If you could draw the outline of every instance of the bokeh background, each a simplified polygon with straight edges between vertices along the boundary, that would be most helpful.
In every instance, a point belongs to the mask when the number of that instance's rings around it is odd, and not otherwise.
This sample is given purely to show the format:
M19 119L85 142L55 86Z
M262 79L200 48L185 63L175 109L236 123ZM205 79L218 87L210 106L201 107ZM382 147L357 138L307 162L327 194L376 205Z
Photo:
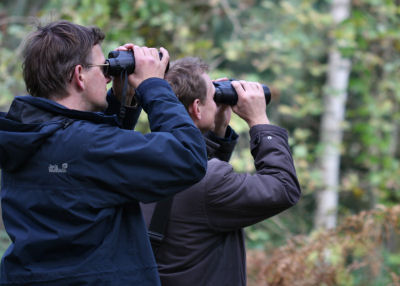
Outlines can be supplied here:
M107 36L102 46L104 54L126 42L154 47L166 47L170 52L171 60L186 56L198 56L210 64L212 78L226 77L262 82L271 88L274 97L266 110L272 122L287 129L290 135L290 143L303 193L298 204L286 212L246 229L248 285L400 285L400 145L400 0L216 0L191 1L175 0L68 0L0 0L0 111L6 112L14 96L26 94L22 78L20 53L24 37L38 24L65 18L78 24L99 26ZM238 172L254 172L249 146L248 126L234 115L231 125L241 136L231 162ZM4 252L10 241L2 225L0 235L0 253ZM147 116L142 114L137 130L148 133Z

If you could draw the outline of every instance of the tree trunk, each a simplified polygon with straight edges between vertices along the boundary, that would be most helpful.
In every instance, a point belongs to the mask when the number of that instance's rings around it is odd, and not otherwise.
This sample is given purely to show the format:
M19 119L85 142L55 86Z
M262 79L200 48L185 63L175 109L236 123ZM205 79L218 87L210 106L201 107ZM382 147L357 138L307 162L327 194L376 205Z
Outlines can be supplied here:
M348 81L351 68L351 64L350 60L342 57L336 46L335 40L333 40L331 50L329 56L327 80L327 84L324 95L324 110L321 123L320 132L320 143L323 149L319 159L319 165L321 168L324 188L317 192L316 202L317 206L314 221L315 227L332 228L336 227L337 219L338 197L339 183L340 153L342 141L343 125L347 95ZM333 0L331 12L335 25L348 18L350 11L350 0Z

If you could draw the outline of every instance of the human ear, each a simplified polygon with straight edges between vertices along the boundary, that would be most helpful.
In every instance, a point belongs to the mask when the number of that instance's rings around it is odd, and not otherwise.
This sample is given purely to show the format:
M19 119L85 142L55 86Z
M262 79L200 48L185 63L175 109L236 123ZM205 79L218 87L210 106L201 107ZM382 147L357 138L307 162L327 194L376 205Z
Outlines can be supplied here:
M201 114L200 101L199 99L195 99L189 106L188 110L189 114L192 118L194 120L200 120L201 118Z
M82 66L80 65L76 65L74 69L71 82L73 82L79 89L83 89L85 88L85 84L83 70L84 70Z

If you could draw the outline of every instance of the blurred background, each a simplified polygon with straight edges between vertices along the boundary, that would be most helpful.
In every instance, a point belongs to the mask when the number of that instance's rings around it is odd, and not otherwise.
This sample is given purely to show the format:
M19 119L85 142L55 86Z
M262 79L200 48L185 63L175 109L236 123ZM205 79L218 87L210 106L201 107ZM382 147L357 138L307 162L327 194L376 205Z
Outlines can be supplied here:
M303 194L298 204L286 212L246 229L248 280L249 285L400 285L400 30L400 0L205 0L201 1L167 0L35 0L0 0L0 111L6 112L14 96L26 94L22 77L20 52L24 38L37 24L64 19L80 24L99 26L107 36L102 46L104 54L127 42L154 47L165 47L169 52L172 60L186 56L199 56L211 65L213 78L225 77L262 82L272 89L272 101L266 109L273 124L286 128L290 135L290 144ZM241 137L231 161L236 171L255 172L249 148L249 135L246 123L234 116L231 125ZM1 224L0 239L0 255L4 252L10 241ZM138 128L143 133L149 132L146 115L142 114Z

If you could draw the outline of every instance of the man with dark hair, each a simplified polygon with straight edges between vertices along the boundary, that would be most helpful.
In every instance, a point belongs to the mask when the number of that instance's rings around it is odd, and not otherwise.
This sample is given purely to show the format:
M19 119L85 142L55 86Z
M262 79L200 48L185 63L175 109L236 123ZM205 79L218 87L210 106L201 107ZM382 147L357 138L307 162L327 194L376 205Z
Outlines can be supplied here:
M31 95L16 97L7 113L0 114L0 166L2 170L1 195L4 224L12 242L2 258L0 285L159 285L160 281L138 201L149 202L161 200L191 186L204 176L207 162L206 151L202 136L163 77L169 60L168 52L161 47L163 56L161 60L157 49L125 44L117 50L134 50L136 70L128 76L129 104L134 96L147 113L152 132L146 135L122 128L131 125L115 116L120 106L121 90L119 77L113 83L113 88L107 93L107 85L112 79L104 69L105 59L100 46L105 35L97 28L80 26L66 21L58 21L37 29L27 39L23 55L23 73L27 89ZM127 106L126 119L136 118L141 109Z
M259 83L240 81L232 81L232 85L238 94L238 101L232 110L250 126L251 149L256 169L256 174L236 173L228 162L238 135L229 127L231 107L227 106L217 106L213 99L215 88L207 73L208 69L204 62L196 58L184 58L173 62L165 77L195 123L202 132L215 130L207 134L208 154L210 158L206 175L202 180L188 189L174 196L164 233L159 225L164 225L160 213L160 204L142 204L142 209L151 234L153 234L153 225L157 226L156 238L164 239L154 239L153 246L161 280L163 286L198 285L246 285L245 247L243 233L243 228L254 224L279 213L294 205L298 201L301 192L289 147L287 132L282 128L271 125L266 114L266 105L263 88Z

